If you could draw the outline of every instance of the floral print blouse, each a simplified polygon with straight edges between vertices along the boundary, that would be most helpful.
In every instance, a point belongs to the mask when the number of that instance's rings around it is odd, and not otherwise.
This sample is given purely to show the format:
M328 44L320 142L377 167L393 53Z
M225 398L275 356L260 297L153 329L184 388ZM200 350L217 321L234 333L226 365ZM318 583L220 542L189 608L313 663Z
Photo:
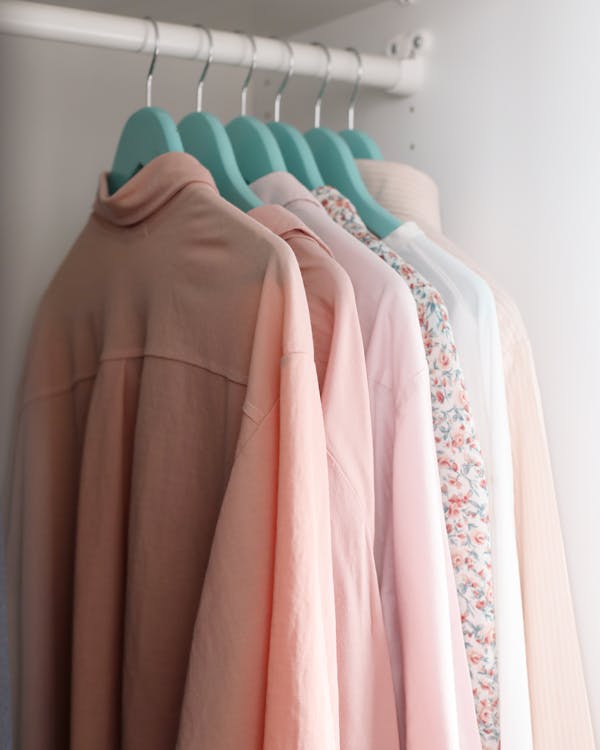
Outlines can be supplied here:
M470 672L480 734L484 750L497 750L500 746L499 706L488 492L481 450L475 431L464 380L446 306L437 290L395 252L369 231L351 203L334 188L322 187L313 191L330 216L398 272L409 286L416 302L430 375L433 424L447 531L460 607L464 641Z

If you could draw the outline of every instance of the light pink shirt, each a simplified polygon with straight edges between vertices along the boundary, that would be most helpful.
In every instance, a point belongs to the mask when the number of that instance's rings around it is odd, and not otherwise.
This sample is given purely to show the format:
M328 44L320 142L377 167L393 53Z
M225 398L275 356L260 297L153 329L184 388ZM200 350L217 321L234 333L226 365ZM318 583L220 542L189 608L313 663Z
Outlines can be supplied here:
M250 185L264 202L284 204L304 221L325 241L352 281L363 339L371 406L375 464L375 553L384 615L392 661L399 718L401 746L410 750L461 750L480 746L445 531L432 426L428 372L415 305L409 290L394 272L332 221L314 197L288 173L272 173Z
M347 274L333 258L330 249L293 214L281 207L270 205L253 209L248 214L288 242L298 260L307 296L327 440L333 553L340 711L340 738L342 750L399 750L399 742L392 675L373 553L374 513L373 447L368 386L361 334L353 288Z
M62 750L66 748L142 750L339 749L334 605L326 445L306 295L295 257L287 244L218 196L211 175L190 155L175 153L157 157L111 197L103 175L94 212L51 283L37 312L23 384L12 491L6 510L12 651L14 655L15 741L20 750Z

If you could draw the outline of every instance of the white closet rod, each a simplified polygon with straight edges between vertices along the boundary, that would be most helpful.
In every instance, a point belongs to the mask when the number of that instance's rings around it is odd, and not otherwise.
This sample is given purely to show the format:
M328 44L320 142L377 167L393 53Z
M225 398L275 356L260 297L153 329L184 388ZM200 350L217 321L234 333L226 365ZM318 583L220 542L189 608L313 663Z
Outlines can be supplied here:
M0 33L135 52L152 53L154 37L152 26L148 20L17 0L0 3ZM422 58L404 59L364 54L363 59L364 71L362 85L381 89L392 94L404 96L414 93L420 88L422 77ZM209 48L206 36L199 28L160 22L160 54L184 59L205 60ZM214 62L237 66L249 66L251 61L251 46L249 40L240 34L214 30ZM288 62L288 54L285 45L277 40L256 36L257 54L256 67L263 70L285 72ZM295 74L322 78L327 68L323 50L309 44L294 42ZM356 59L352 53L331 47L331 80L353 82L356 75Z

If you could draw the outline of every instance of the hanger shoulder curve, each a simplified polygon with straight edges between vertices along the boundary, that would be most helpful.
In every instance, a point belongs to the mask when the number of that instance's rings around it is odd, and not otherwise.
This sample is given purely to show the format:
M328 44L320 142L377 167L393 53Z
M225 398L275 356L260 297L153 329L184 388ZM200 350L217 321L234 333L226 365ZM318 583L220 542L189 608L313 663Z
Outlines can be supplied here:
M112 194L121 187L143 167L156 157L162 154L170 152L183 152L183 146L177 127L170 115L165 111L157 107L145 107L135 112L127 121L122 131L108 180L109 190Z
M323 186L325 183L313 154L309 146L300 131L287 123L277 122L271 122L266 125L274 136L278 144L284 159L287 170L291 173L310 190Z
M247 211L260 205L260 201L246 183L240 171L231 142L225 127L214 115L206 112L193 112L182 119L178 128L185 151L196 158L211 172L221 196L242 210Z
M372 138L366 132L352 129L347 129L339 132L339 134L348 145L355 159L365 159L382 160L383 156L378 146Z
M226 130L231 142L241 172L246 181L250 183L269 173L281 171L286 171L286 165L277 141L269 128L255 117L247 116L238 116L228 123Z
M361 176L351 151L346 142L335 132L327 128L318 127L310 130L304 136L314 155L320 170L327 183L331 185L337 189L354 204L360 216L370 230L382 239L391 233L403 223L379 205L368 191Z

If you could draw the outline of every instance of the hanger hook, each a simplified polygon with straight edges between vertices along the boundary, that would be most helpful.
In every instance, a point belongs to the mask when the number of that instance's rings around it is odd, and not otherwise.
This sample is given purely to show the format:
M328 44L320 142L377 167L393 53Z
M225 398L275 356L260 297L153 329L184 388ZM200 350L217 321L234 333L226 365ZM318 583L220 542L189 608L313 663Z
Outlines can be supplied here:
M352 47L345 48L356 56L357 64L357 72L353 90L350 100L348 110L348 130L354 130L354 125L355 107L364 71L361 54L358 50Z
M151 16L144 16L145 20L149 20L153 26L155 36L153 53L151 63L147 74L146 85L146 106L150 108L152 99L152 86L153 74L157 58L159 54L159 39L160 41L158 23Z
M319 92L315 103L314 114L314 124L315 128L320 127L321 111L321 105L324 93L331 76L331 54L329 48L324 44L320 42L312 42L312 44L321 47L326 54L327 62L326 72Z
M237 33L245 36L250 40L252 47L252 58L250 67L242 86L241 99L241 115L246 117L247 109L247 93L249 84L255 69L257 56L257 49L255 39L253 35L242 31L237 31Z
M294 71L295 63L295 57L291 43L287 40L283 40L283 44L287 47L288 53L288 67L284 77L276 93L274 108L274 122L280 122L280 108L282 95Z
M209 44L208 54L197 85L197 95L196 112L202 112L203 85L209 68L213 60L214 54L214 42L212 33L210 29L201 24L196 24L195 27L201 29L207 37Z

